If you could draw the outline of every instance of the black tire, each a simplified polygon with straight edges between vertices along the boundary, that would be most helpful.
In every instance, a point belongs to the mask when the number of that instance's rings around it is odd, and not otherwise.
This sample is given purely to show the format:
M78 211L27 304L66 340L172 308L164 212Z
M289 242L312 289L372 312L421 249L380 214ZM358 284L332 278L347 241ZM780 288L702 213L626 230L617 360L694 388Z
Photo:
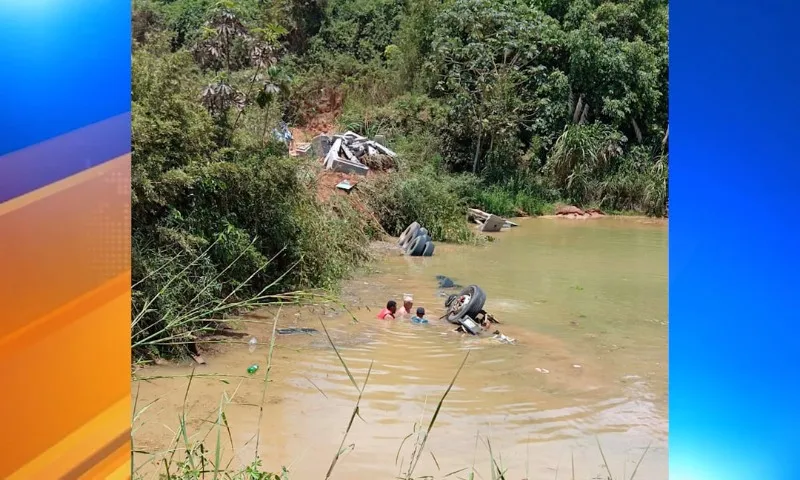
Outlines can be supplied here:
M398 245L402 246L409 240L413 238L413 237L420 228L421 227L419 223L415 221L406 228L399 238Z
M458 295L454 294L450 294L445 301L445 304L444 304L446 308L449 308L452 303L458 298Z
M417 244L416 248L412 250L413 256L420 256L424 253L425 247L431 240L430 236L426 235L419 235L416 240Z
M429 257L433 255L435 247L434 243L432 241L428 241L425 245L424 249L422 253L422 256Z
M425 248L425 246L430 239L429 237L425 236L418 236L410 243L406 250L406 254L410 256L421 256Z
M449 311L447 318L449 322L458 324L463 317L468 316L474 319L477 314L482 310L486 300L486 296L482 289L476 285L470 285L461 291L456 299L451 302L451 305L459 298L465 295L469 295L470 297L468 301L456 312Z
M427 236L428 231L424 227L420 227L413 232L405 241L401 246L401 248L405 249L409 247L413 242L417 238L423 236Z

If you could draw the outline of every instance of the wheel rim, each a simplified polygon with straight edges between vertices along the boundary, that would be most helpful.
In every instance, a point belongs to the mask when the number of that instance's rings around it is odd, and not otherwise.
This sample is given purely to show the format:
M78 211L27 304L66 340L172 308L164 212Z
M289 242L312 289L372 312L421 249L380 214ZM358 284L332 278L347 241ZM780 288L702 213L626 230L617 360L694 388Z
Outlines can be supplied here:
M455 299L451 306L450 315L456 315L460 314L463 308L468 305L472 297L472 296L468 294L464 294Z

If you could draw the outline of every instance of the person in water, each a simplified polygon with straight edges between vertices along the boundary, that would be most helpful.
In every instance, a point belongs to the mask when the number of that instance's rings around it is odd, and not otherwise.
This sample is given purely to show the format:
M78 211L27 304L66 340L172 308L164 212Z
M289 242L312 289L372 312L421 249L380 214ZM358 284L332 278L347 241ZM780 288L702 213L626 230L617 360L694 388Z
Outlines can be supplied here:
M403 305L399 312L400 315L403 316L411 315L413 307L413 297L409 294L404 294Z
M425 309L422 307L418 307L416 310L416 315L411 317L411 321L414 323L428 323L428 320L424 318L425 316Z
M378 314L376 318L383 320L391 320L395 319L395 317L397 310L397 304L393 299L387 302L385 309L384 307Z

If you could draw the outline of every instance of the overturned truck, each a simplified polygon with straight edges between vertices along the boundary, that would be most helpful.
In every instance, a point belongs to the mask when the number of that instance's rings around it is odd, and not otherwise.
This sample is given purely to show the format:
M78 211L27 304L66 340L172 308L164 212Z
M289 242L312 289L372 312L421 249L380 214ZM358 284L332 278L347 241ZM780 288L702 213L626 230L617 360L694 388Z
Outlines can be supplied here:
M450 295L445 302L446 313L442 318L455 325L458 325L458 329L473 335L478 335L491 328L492 324L500 323L494 317L483 310L486 299L486 295L482 289L476 285L470 285L462 290L459 294Z

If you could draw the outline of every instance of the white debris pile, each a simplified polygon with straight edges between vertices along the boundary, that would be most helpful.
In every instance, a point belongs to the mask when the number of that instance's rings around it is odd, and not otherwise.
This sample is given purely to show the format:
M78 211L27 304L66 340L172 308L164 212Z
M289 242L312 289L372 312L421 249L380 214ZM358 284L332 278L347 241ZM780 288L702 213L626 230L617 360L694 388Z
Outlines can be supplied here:
M349 131L344 133L331 136L321 135L313 139L311 144L315 154L321 158L325 169L346 173L354 173L364 175L372 168L387 169L394 166L397 154L382 144L386 140L381 136L377 136L372 140Z

